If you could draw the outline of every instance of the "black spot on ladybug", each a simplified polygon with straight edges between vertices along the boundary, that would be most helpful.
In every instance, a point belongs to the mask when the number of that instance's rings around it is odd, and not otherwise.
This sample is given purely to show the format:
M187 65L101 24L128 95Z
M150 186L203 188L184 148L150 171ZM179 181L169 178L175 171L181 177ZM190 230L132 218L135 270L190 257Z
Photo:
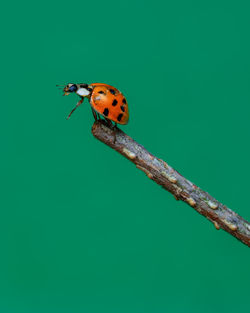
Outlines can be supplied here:
M108 108L105 108L103 112L104 115L107 116L108 116L109 112Z
M112 106L116 106L118 102L116 99L114 101L113 99Z
M100 91L97 93L101 94L104 94L104 91Z
M122 112L121 114L118 115L117 120L120 121L121 121L121 120L123 116Z
M125 110L124 106L121 106L121 109L124 113L125 111Z
M109 89L110 93L114 95L116 94L115 90L113 89Z
M125 98L124 97L122 101L125 105L127 102Z

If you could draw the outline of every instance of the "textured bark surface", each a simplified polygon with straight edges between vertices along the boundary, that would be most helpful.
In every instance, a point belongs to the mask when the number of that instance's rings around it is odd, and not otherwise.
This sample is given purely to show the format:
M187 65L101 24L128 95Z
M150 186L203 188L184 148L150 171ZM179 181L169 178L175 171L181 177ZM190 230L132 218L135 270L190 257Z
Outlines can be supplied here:
M115 150L124 156L136 165L137 168L141 170L151 179L168 191L173 194L177 200L181 200L185 202L213 223L216 229L223 229L248 246L250 246L250 224L236 213L215 199L206 192L201 189L185 178L164 161L156 157L146 150L143 146L139 144L119 129L114 130L109 127L102 121L96 121L92 128L92 132L95 137Z

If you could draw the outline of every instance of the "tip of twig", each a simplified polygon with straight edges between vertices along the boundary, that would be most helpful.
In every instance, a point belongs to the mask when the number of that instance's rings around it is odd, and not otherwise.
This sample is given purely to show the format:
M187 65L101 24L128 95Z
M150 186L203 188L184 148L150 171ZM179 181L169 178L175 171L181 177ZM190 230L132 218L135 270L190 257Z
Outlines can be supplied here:
M95 131L97 127L101 127L101 125L108 127L107 125L103 125L105 124L100 121L95 121L92 126L92 133L95 132Z
M97 128L101 128L106 129L104 128L108 129L113 130L111 126L107 124L105 120L97 120L97 122L96 120L92 126L92 132L96 130Z
M112 124L110 125L104 120L96 120L92 126L92 131L93 135L94 135L96 131L102 130L108 132L112 131L112 133L123 133L122 130Z
M91 131L92 133L96 138L98 135L98 133L103 132L107 132L111 131L110 127L103 121L102 120L98 120L97 122L96 120L92 126L92 127Z
M97 122L96 120L92 126L92 130L91 130L94 137L101 141L102 141L107 144L111 146L109 147L115 148L116 146L116 144L115 144L124 134L124 132L118 128L119 127L113 125L109 125L105 120L98 120Z

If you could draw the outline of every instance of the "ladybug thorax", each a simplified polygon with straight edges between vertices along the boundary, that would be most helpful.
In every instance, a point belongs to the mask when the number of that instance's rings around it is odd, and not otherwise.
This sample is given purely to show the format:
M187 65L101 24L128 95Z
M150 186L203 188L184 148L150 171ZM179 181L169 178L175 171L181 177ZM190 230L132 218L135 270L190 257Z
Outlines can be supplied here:
M92 94L93 88L91 87L87 84L76 84L77 87L76 94L82 97L86 97L90 96L91 92Z

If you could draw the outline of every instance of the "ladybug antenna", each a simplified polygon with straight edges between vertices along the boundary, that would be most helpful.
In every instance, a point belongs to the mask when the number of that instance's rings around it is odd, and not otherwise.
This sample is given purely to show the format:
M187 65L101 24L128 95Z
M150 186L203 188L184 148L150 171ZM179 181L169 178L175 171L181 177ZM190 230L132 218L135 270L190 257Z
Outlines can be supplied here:
M57 85L55 86L59 88L57 89L64 89L65 85Z

